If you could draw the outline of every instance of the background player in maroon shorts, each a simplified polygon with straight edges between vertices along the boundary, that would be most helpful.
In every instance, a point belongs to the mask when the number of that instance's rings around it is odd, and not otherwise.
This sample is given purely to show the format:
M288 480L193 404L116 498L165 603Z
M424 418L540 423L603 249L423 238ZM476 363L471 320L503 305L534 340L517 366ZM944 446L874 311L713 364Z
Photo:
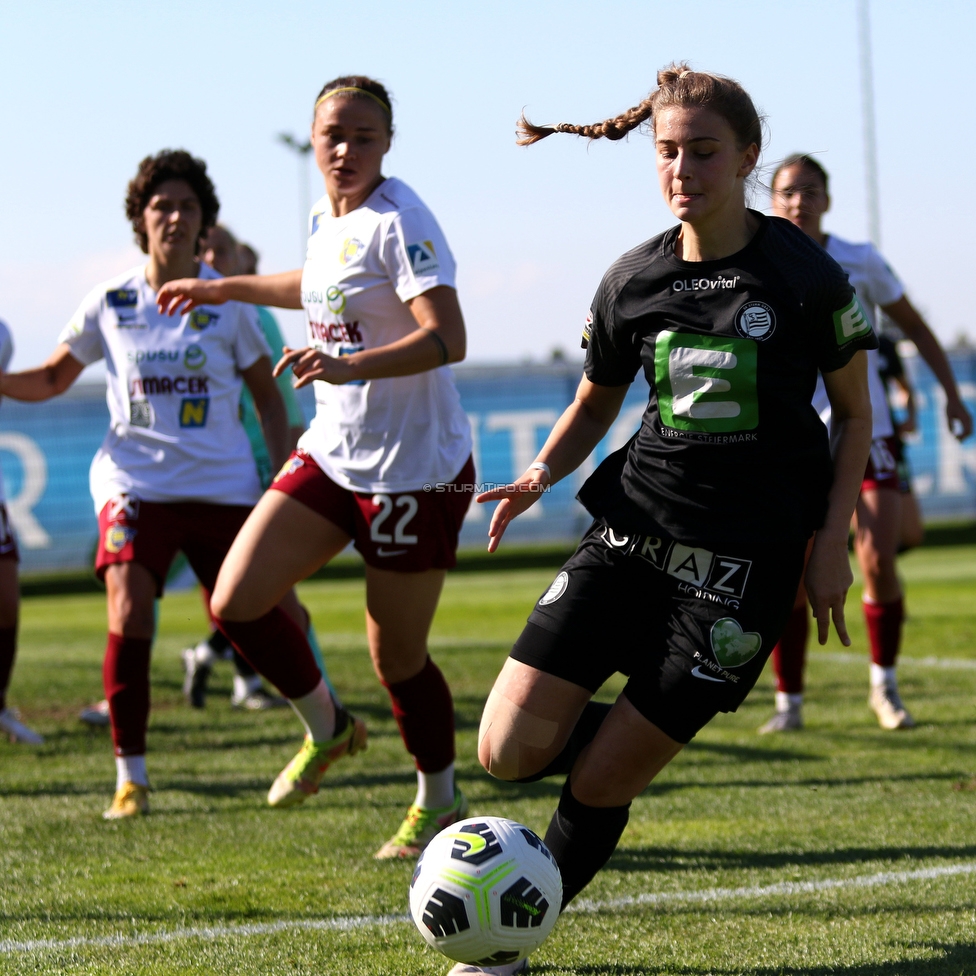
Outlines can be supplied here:
M38 745L44 742L43 737L22 722L16 710L7 707L6 696L16 654L19 602L18 565L19 557L16 542L13 536L0 484L0 731L8 736L11 742ZM0 319L0 373L5 372L13 353L12 335L6 324Z
M869 361L874 427L872 450L855 515L855 548L864 579L863 607L871 651L869 704L884 729L910 728L915 724L898 693L895 669L904 616L902 588L896 570L896 556L901 541L903 496L899 489L897 447L876 351L871 351ZM851 244L823 231L820 223L830 204L827 173L811 156L797 154L788 158L775 171L772 183L773 214L789 220L819 243L847 271L868 316L873 320L875 305L881 308L912 340L946 392L946 422L960 440L972 433L972 420L958 392L950 366L935 336L906 296L900 283L871 244ZM802 727L802 698L805 649L808 633L806 597L801 588L792 615L772 657L777 680L776 713L759 732L783 731Z
M305 636L273 608L281 593L354 542L366 562L366 626L374 669L388 691L406 748L417 765L418 791L399 830L377 853L377 857L414 857L441 828L465 815L466 801L455 785L453 705L449 687L427 651L427 637L447 569L454 566L458 532L472 494L471 432L447 364L465 357L465 328L455 292L454 259L433 215L409 186L380 172L393 132L391 102L384 87L370 78L351 76L328 82L314 104L311 140L327 192L311 209L305 269L274 276L243 276L212 282L173 282L160 292L161 307L172 309L233 299L306 310L309 347L287 352L276 369L292 368L301 386L315 381L316 415L293 456L254 511L225 561L213 598L220 627L256 666L261 655L306 647ZM278 807L296 804L318 789L336 731L326 722L319 741L312 735L271 787L269 802Z
M43 400L66 390L90 362L106 359L110 428L91 465L90 484L100 524L96 571L106 583L109 631L102 674L110 709L117 770L116 794L105 816L109 819L138 815L147 811L146 732L149 709L149 656L155 626L154 605L176 552L182 550L206 590L213 588L221 562L262 489L239 411L242 380L252 392L271 454L279 464L286 453L286 415L271 369L269 351L252 308L234 302L218 310L201 308L177 320L157 313L156 292L165 281L188 275L218 276L196 258L199 239L216 218L218 202L204 163L181 151L165 151L143 160L127 192L126 210L148 262L94 288L63 331L55 353L41 367L1 377L0 393L24 400ZM319 673L309 652L306 670Z

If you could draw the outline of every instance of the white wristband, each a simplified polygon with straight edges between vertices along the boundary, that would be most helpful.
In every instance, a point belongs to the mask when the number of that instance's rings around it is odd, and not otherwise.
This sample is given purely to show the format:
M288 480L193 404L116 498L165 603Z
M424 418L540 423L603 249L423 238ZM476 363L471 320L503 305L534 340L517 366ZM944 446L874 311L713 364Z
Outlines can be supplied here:
M551 483L552 479L550 467L545 462L537 461L529 465L528 470L539 470L545 473L547 478Z

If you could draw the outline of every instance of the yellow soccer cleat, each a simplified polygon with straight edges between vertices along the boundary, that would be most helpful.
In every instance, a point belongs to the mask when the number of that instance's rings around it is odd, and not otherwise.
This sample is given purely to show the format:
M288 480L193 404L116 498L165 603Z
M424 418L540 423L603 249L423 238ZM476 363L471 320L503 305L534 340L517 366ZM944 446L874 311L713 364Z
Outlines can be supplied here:
M332 739L321 743L315 743L307 735L300 751L276 778L268 793L268 804L273 807L284 808L300 804L309 796L317 792L323 775L332 763L347 755L354 755L367 747L368 732L364 722L350 715L345 730Z
M417 857L435 836L446 827L466 817L468 812L468 802L459 789L455 786L455 799L453 804L447 808L427 809L414 805L409 808L406 816L395 835L380 848L373 857L377 859L403 859Z
M130 782L125 783L115 794L111 805L103 814L103 818L107 820L114 820L141 816L149 813L148 793L150 787Z

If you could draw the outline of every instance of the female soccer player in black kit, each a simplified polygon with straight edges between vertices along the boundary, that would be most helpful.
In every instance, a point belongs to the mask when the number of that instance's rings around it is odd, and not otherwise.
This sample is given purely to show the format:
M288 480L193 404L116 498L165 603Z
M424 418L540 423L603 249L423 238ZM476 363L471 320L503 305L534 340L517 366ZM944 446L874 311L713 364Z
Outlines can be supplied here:
M583 486L579 496L595 519L580 545L534 608L488 698L481 725L478 757L491 774L511 782L569 773L545 839L562 872L565 906L609 859L628 820L630 803L715 713L735 710L753 686L790 612L809 536L817 533L805 579L823 642L832 616L840 640L849 645L842 608L852 579L847 552L848 530L870 444L871 420L864 351L877 343L843 271L827 254L790 223L745 208L745 185L761 153L761 121L747 93L735 81L674 65L658 73L658 88L635 108L598 125L539 128L522 119L523 145L558 132L617 139L646 121L652 129L661 190L679 225L625 254L606 272L584 331L586 369L574 402L560 418L535 462L514 484L479 496L479 501L499 500L488 533L494 551L509 523L540 497L539 487L565 477L583 462L612 424L637 371L643 369L652 390L640 430L625 447L609 456ZM818 369L824 374L838 432L832 460L825 428L810 405ZM615 670L628 675L628 684L611 708L589 700ZM486 970L458 965L452 973L521 973L523 962Z

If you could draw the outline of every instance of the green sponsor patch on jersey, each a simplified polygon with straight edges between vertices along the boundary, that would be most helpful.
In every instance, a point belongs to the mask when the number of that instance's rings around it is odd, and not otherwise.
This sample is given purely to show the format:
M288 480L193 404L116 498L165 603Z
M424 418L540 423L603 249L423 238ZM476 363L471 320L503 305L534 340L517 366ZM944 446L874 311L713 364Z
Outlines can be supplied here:
M655 346L655 375L661 421L668 427L681 430L717 433L756 429L759 422L757 390L757 343L752 339L663 331L657 335Z
M855 295L849 305L833 313L833 319L838 346L842 347L855 339L860 337L870 331L871 325L856 295Z

